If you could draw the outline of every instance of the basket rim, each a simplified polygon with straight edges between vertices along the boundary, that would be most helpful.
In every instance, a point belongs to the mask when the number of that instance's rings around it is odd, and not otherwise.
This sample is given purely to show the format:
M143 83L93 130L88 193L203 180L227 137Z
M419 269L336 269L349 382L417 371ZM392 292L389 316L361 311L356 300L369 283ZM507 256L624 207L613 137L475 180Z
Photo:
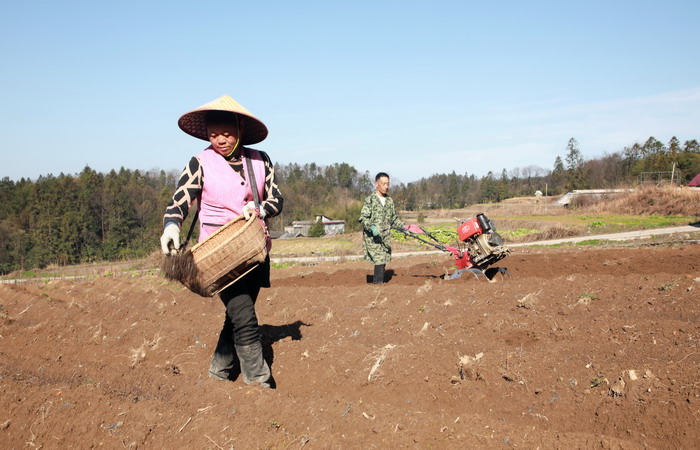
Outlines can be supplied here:
M238 222L242 219L246 222L237 233L241 233L253 224L253 221L257 219L257 216L253 215L250 216L249 219L245 219L242 214L223 225L218 229L212 233L204 240L194 245L194 246L189 250L193 252L198 248L212 240L219 234L226 231L232 225Z

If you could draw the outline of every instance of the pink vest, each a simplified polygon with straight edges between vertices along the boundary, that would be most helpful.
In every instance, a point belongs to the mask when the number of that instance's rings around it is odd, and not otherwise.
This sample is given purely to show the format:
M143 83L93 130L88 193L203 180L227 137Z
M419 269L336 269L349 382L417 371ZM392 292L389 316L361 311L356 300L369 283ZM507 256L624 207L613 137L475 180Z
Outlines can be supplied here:
M203 168L203 186L201 196L199 200L199 214L200 228L199 243L219 228L242 214L243 206L253 200L252 189L248 181L248 170L244 157L243 162L243 168L246 178L242 178L237 172L233 170L225 158L210 147L195 155ZM265 185L265 165L260 152L250 149L245 149L251 160L254 173L260 201L262 202ZM270 241L268 236L268 251L270 246Z

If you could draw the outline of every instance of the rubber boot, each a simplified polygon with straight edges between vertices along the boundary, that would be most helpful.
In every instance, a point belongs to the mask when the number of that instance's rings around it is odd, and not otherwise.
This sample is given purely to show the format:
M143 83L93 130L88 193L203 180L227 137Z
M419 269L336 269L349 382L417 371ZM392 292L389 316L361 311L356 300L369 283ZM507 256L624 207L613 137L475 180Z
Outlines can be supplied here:
M226 332L226 327L220 334L215 351L214 351L209 368L209 376L214 379L223 381L230 380L230 373L238 371L237 365L237 357L234 351L234 346L232 337L230 332Z
M259 341L255 343L241 346L237 345L235 347L240 363L243 380L246 384L250 384L259 383L261 387L271 388L271 373L268 364L263 358L262 345Z
M385 266L386 265L382 264L380 265L375 265L374 267L373 284L384 284Z

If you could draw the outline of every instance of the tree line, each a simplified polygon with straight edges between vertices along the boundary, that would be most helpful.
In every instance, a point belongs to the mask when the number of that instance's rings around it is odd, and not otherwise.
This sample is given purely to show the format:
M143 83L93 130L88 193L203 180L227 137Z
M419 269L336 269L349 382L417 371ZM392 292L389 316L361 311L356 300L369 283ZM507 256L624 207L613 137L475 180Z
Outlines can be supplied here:
M162 227L162 216L176 186L179 172L129 170L123 168L103 174L86 167L76 175L41 176L35 181L24 179L14 181L7 177L0 180L0 274L21 269L143 257L157 249ZM675 171L677 183L686 184L700 169L700 146L695 139L681 144L675 137L666 145L651 137L645 142L595 159L585 160L575 138L568 141L563 157L557 156L551 170L535 166L503 170L498 176L491 172L481 178L471 174L437 174L406 184L393 185L391 192L398 208L408 210L464 207L470 204L496 202L515 196L528 196L539 190L550 195L557 195L573 189L602 188L629 185L664 172ZM321 166L314 163L302 164L275 165L277 180L285 200L283 213L270 220L270 228L278 232L295 220L310 220L321 214L337 220L345 220L347 231L359 230L358 218L364 197L373 191L374 176L345 163ZM182 228L188 229L189 219Z
M124 168L104 174L87 167L77 175L40 176L36 181L25 179L14 181L7 177L0 180L0 265L0 274L20 269L144 257L157 249L162 228L162 217L176 187L179 172L129 170ZM270 229L280 231L294 220L308 220L318 213L347 221L349 230L356 229L363 196L370 192L373 186L367 173L360 173L353 167L345 163L322 167L312 163L302 166L297 164L277 165L275 171L285 200L283 214L270 220ZM183 235L188 231L192 216L183 224Z
M160 235L162 215L176 181L177 174L141 172L123 169L103 174L86 167L77 175L40 176L36 181L24 179L15 182L6 177L0 180L0 201L3 207L0 211L0 272L5 273L14 269L42 267L52 264L63 265L104 260L124 259L143 256L153 249Z
M577 140L571 137L565 148L563 156L556 156L551 169L533 166L508 170L504 169L499 173L489 172L481 178L465 173L436 174L421 180L392 188L392 196L400 208L408 210L461 208L472 204L498 202L512 197L531 196L540 191L545 195L560 195L575 189L589 189L612 188L650 182L672 182L685 186L700 170L700 145L696 139L685 141L682 145L675 136L665 145L651 136L643 144L637 143L620 151L585 161Z

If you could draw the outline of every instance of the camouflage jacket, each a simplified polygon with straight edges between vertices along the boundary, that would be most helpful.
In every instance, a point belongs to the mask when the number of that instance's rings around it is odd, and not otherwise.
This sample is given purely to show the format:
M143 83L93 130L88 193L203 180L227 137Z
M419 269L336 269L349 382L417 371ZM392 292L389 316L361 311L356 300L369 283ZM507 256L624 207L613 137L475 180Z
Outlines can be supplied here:
M388 264L391 260L391 227L403 227L405 223L398 218L393 200L387 196L384 206L382 205L377 193L374 192L364 200L359 220L362 224L363 228L363 239L365 254L365 260L369 261L376 265L381 264ZM374 237L370 229L371 225L376 225L380 232L380 236Z

